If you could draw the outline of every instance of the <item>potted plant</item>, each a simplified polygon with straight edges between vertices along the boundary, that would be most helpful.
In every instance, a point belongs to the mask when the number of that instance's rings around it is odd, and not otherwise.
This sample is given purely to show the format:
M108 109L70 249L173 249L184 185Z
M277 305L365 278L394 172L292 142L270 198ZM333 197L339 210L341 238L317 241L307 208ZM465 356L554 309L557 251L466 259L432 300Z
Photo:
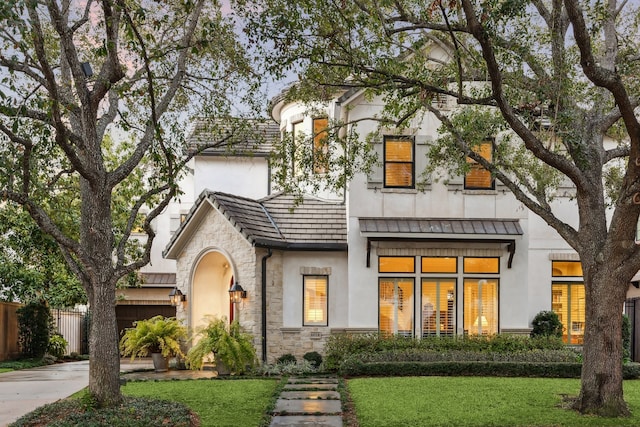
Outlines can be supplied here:
M132 361L137 357L143 357L151 355L156 372L163 372L168 370L168 358L176 356L185 357L181 347L181 341L187 338L187 329L180 321L173 317L167 318L160 315L149 319L134 322L134 327L126 330L120 342L120 348L124 356L131 356Z
M195 370L202 369L205 358L212 356L219 376L232 373L241 375L256 364L256 353L252 341L252 336L242 331L240 324L235 320L229 324L225 318L209 317L209 323L205 326L198 329L196 337L200 340L187 352L186 363L188 367Z

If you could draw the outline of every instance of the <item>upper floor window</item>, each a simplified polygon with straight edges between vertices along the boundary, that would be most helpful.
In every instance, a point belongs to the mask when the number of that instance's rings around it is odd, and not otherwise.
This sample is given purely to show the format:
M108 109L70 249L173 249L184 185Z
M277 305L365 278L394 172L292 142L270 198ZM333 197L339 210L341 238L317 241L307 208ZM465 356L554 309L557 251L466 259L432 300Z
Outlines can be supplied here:
M465 174L464 187L466 189L495 189L495 181L490 172L481 165L467 156L467 162L471 169ZM473 148L473 151L477 153L488 161L492 162L493 149L493 145L491 141L485 141Z
M317 174L326 173L328 169L328 123L328 119L326 118L313 118L313 172Z
M304 137L304 129L302 120L297 122L292 123L292 143L290 147L289 154L291 162L290 169L291 176L295 175L295 167L297 159L297 151L301 142Z
M415 162L414 143L413 138L404 136L387 136L384 140L384 187L391 188L414 188L415 184L414 179Z

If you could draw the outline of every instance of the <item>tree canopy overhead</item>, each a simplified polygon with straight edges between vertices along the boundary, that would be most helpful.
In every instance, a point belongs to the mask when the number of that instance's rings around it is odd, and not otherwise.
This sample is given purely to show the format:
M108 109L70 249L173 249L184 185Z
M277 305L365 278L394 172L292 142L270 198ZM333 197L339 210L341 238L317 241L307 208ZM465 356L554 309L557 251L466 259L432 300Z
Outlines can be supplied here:
M0 5L0 195L3 200L23 207L43 232L54 239L68 265L84 287L92 313L90 377L89 388L99 404L109 405L120 402L118 337L115 325L115 294L117 281L148 263L155 233L150 224L178 192L177 185L186 161L196 152L185 146L185 128L190 116L213 117L225 123L219 139L198 148L228 143L237 127L231 117L258 83L236 35L235 23L221 11L219 2L199 0L153 2L121 0L7 0ZM143 230L147 237L141 245L131 231Z
M574 406L580 411L620 416L628 413L622 394L621 310L631 278L640 268L640 247L633 241L640 211L640 127L637 110L640 101L639 8L637 2L558 0L343 1L305 0L293 3L282 0L239 1L238 7L251 22L246 28L251 41L266 48L261 54L268 71L283 77L295 70L301 81L287 96L309 102L335 90L360 89L369 96L384 99L385 111L372 119L401 128L417 122L427 112L441 120L440 137L431 148L432 173L443 166L455 171L466 168L466 155L491 172L522 203L551 226L579 255L583 266L586 295L586 323L581 393ZM558 213L556 200L560 183L570 183L576 207L574 224ZM473 148L488 137L493 137L493 159L487 160ZM444 112L434 100L444 96L452 98L458 108Z

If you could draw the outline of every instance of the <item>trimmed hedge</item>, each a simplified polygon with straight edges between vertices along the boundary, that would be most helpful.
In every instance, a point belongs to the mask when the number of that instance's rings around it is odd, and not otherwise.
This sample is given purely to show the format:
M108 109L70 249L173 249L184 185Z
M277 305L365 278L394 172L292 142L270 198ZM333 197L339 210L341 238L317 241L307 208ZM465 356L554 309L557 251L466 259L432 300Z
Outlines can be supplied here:
M331 336L326 344L324 361L326 370L337 371L344 360L354 355L361 354L370 354L391 351L420 351L449 353L454 351L475 352L513 353L535 350L563 350L567 348L560 338L546 336L531 338L527 336L517 336L505 334L486 336L429 337L420 339L395 336L386 336L378 334L337 334Z
M579 378L581 374L581 363L554 363L550 362L536 363L479 361L411 362L380 362L366 363L352 358L341 366L340 374L346 377L363 376L488 376L511 377L536 377L559 378ZM624 379L640 379L640 364L631 363L623 365L623 373Z

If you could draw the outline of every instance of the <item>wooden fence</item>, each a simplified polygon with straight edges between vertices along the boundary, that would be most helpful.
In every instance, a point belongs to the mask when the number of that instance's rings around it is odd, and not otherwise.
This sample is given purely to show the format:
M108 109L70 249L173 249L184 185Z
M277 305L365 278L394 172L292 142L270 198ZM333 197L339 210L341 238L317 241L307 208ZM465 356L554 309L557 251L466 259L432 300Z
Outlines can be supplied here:
M20 351L18 340L19 334L17 313L16 312L21 305L17 303L0 302L0 361L18 358Z
M65 353L66 356L72 353L84 354L88 354L88 342L89 316L86 311L78 310L66 310L52 309L51 312L53 322L54 330L62 335L68 343ZM0 302L0 361L15 359L20 356L19 337L19 328L17 310L23 305L16 303Z

